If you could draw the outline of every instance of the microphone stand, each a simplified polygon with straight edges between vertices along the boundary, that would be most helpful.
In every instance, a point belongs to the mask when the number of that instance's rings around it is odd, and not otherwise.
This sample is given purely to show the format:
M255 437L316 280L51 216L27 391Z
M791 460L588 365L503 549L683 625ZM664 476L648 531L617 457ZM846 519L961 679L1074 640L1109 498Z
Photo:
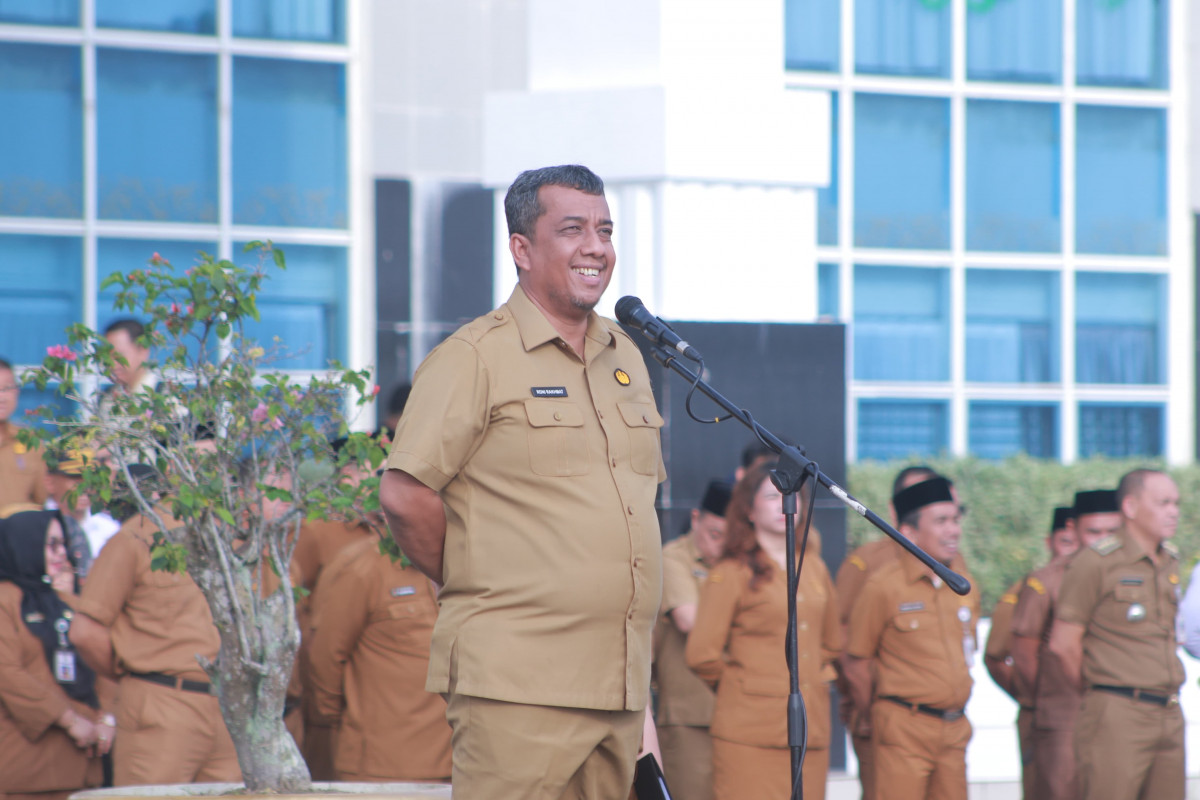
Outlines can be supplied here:
M650 348L655 358L661 365L674 371L744 425L780 456L778 464L771 474L771 480L783 495L783 509L785 516L785 548L788 553L787 576L789 607L785 651L789 669L790 691L787 708L789 746L791 750L791 774L794 798L802 796L801 775L807 736L806 712L802 695L799 689L796 607L799 577L795 555L795 517L797 509L796 494L809 474L848 507L863 517L927 566L957 594L966 595L970 590L970 582L930 556L822 472L816 462L806 457L803 449L785 443L758 422L747 412L733 404L678 360L678 353L652 341ZM811 503L807 517L811 520ZM808 526L804 528L806 542Z

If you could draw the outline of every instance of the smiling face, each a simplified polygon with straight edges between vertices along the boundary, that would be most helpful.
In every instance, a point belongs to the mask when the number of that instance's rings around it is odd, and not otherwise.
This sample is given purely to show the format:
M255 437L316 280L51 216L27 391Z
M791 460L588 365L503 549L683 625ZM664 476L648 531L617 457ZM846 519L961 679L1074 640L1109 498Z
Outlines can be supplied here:
M0 425L10 419L17 406L19 398L19 388L13 371L0 365Z
M538 199L543 211L536 222L532 236L515 233L510 236L510 249L519 270L519 282L530 299L550 316L567 321L583 320L599 301L611 279L616 257L612 242L613 222L604 195L593 195L565 186L545 185L538 190Z
M60 524L57 519L50 521L46 534L45 551L46 574L52 582L62 574L70 572L71 567L66 548L64 533Z
M927 505L919 510L915 528L910 525L901 525L901 531L911 538L917 545L937 561L948 565L958 552L961 535L961 515L957 502L939 502Z

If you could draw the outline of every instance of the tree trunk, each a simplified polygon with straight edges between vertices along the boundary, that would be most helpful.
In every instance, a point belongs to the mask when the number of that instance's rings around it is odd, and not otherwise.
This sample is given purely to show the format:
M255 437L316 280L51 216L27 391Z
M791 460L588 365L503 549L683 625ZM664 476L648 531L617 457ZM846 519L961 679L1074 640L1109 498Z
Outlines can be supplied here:
M311 790L310 771L283 720L286 693L299 645L300 634L291 595L292 587L286 579L265 598L258 588L248 567L230 567L235 591L231 593L225 572L210 559L201 556L202 565L189 565L189 570L206 596L222 641L216 662L206 665L221 707L223 717L234 744L246 788L252 792L296 793Z

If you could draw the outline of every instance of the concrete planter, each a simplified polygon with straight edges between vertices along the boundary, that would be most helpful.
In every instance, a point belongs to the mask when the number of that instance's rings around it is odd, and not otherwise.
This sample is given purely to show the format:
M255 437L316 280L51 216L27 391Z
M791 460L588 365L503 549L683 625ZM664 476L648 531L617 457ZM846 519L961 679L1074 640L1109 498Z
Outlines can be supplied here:
M447 800L451 797L451 786L444 784L393 783L362 783L314 782L312 793L291 795L283 794L271 795L271 800L347 800L347 795L353 795L355 800L429 800L436 798ZM203 784L130 786L80 791L71 795L69 800L146 800L150 798L180 798L233 796L250 797L239 783L208 783Z

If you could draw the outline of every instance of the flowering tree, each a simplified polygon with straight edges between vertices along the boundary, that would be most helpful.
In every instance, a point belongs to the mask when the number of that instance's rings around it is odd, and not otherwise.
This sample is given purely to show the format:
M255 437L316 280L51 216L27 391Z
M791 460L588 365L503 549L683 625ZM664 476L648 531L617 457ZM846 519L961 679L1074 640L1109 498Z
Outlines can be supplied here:
M328 442L332 434L348 435L344 408L369 403L378 391L365 371L337 367L302 381L270 368L288 353L281 342L259 343L251 335L258 319L257 296L269 268L285 269L283 252L257 242L246 247L262 252L254 270L202 255L200 263L180 273L156 253L145 269L110 276L101 286L117 288L116 307L143 318L147 329L142 341L159 359L151 364L161 378L153 390L132 393L84 391L85 379L107 374L122 359L101 335L81 324L68 328L68 343L49 347L42 366L25 376L41 389L52 386L79 405L80 414L67 418L40 411L53 425L21 432L26 444L85 444L107 454L110 468L89 464L81 489L109 504L127 500L158 527L151 559L154 568L189 572L205 595L221 637L217 659L202 664L212 681L237 751L247 789L254 791L302 791L311 785L309 773L283 722L285 692L300 639L288 566L302 521L333 516L374 519L378 511L377 478L359 482L343 475L347 466L374 472L386 456L381 442L363 433L352 434L335 456ZM381 548L395 547L381 536Z

